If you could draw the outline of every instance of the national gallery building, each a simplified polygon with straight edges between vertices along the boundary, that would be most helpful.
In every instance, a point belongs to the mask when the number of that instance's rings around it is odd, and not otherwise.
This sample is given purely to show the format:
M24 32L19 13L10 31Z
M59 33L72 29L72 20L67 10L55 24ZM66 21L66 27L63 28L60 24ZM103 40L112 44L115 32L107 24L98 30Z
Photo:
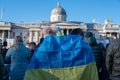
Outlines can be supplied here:
M20 35L23 37L24 42L28 42L35 41L33 42L39 43L39 41L41 37L41 32L42 28L47 27L45 26L56 25L57 27L61 27L64 34L68 34L70 33L72 29L77 28L81 28L84 32L89 31L93 33L95 37L99 40L99 39L103 39L103 37L108 37L108 38L110 37L116 39L114 38L119 38L120 36L120 25L118 24L114 24L113 25L112 20L108 19L109 20L105 20L104 24L100 24L95 21L95 19L92 23L88 23L73 21L67 21L67 14L63 7L62 8L59 2L56 7L52 10L50 18L50 21L49 22L45 21L47 22L30 23L23 23L25 22L16 23L0 21L0 38L1 40L8 39L14 39L15 36Z

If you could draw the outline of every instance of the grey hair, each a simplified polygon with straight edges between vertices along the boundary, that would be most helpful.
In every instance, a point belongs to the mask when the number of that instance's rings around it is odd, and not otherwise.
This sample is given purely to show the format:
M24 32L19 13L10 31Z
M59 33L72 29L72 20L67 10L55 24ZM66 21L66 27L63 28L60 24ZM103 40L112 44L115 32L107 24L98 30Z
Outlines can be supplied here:
M47 35L56 34L57 30L57 27L55 25L51 25L51 26L44 27L42 31L43 35Z

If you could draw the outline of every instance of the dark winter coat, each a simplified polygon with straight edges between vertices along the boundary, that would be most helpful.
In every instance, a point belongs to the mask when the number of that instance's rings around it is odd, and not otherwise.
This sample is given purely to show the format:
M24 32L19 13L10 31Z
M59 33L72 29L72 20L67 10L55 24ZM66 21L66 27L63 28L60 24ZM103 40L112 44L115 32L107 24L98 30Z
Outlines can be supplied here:
M93 37L88 37L90 38L86 38L87 43L88 42L91 47L95 57L97 67L99 76L99 80L109 80L109 75L105 65L105 55L104 51L100 45L98 44L97 43L95 38Z
M111 79L114 80L120 80L120 39L115 39L117 40L114 40L109 44L106 57L106 62L107 70L108 68L110 75L111 73Z
M3 60L1 54L0 55L0 80L2 80L3 75L4 71L4 65Z
M85 40L88 42L92 49L95 57L96 62L98 69L99 71L99 69L102 65L102 64L104 61L105 60L103 54L101 46L98 44L97 43L95 38L94 37L90 37Z

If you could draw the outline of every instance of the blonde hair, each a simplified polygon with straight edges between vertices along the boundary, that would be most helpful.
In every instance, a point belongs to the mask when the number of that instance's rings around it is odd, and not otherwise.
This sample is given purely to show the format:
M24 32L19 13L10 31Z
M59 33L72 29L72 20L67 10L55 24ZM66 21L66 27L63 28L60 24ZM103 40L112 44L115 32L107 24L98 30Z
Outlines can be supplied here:
M21 36L16 36L14 40L13 48L14 46L15 50L18 50L19 46L19 42L23 42L23 40Z

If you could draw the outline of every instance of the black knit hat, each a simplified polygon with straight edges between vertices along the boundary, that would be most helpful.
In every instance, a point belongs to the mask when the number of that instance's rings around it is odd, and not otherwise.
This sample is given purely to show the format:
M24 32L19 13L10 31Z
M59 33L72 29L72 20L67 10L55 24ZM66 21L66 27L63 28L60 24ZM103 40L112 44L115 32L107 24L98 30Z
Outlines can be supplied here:
M83 33L82 29L78 28L76 28L72 30L70 34L76 35L80 35L84 37L84 33Z
M93 37L93 33L91 32L86 32L85 35L86 38Z

